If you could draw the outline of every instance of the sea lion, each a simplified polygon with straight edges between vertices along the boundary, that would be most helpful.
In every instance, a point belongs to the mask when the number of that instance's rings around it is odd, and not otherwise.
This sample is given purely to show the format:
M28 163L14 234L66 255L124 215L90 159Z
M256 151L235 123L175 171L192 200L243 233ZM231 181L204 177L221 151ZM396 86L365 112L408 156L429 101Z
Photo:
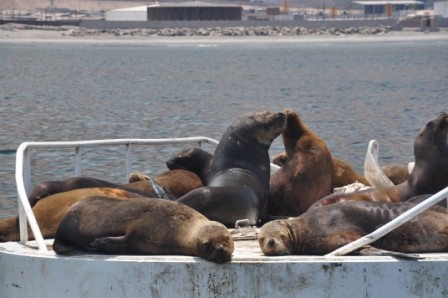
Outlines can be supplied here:
M108 197L98 196L88 198L72 206L62 220L57 230L53 246L54 251L59 254L72 254L78 250L114 254L163 255L175 254L197 256L213 262L220 263L230 262L234 247L233 240L230 233L224 225L209 220L196 211L182 204L168 200L134 199L122 199L118 200Z
M176 199L197 188L204 186L202 179L198 175L193 172L187 170L179 169L174 169L162 173L154 177L154 181L159 185L168 190Z
M408 169L408 165L406 164L392 164L388 165L380 166L384 174L391 180L394 185L397 185L404 182L408 179L410 174Z
M314 208L295 218L271 221L262 226L259 233L259 244L263 253L268 256L287 255L323 255L331 252L373 231L416 205L408 203L383 203L359 201L357 202L344 202L333 204L319 208ZM405 253L448 252L448 215L445 208L440 207L427 210L400 226L390 233L371 244L375 248Z
M135 182L137 185L141 184L145 187L149 188L151 191L159 189L159 187L163 187L163 191L167 191L174 196L168 199L176 199L192 190L203 186L201 179L194 173L190 171L181 169L176 169L164 172L153 178L140 172L132 172L129 178L129 182L133 184L125 185L129 187L134 188Z
M367 186L370 185L366 178L357 172L346 162L342 160L332 157L333 163L332 186L332 189L339 188L350 184L357 183L361 183ZM285 162L287 158L286 151L281 153L277 154L273 157L272 162L277 165L281 167Z
M41 199L54 194L80 188L101 187L109 187L116 188L120 185L114 183L90 177L72 177L64 180L48 181L42 182L34 186L28 196L30 205L33 206Z
M448 186L448 114L442 111L440 114L425 124L416 137L414 143L414 147L415 165L407 180L398 185L382 189L370 189L352 193L342 194L336 194L325 197L315 203L312 207L317 207L343 201L359 201L357 200L384 202L399 202L406 201L410 198L424 194L433 194Z
M190 171L198 175L201 179L204 185L208 185L209 174L213 155L206 151L196 147L192 148L185 149L177 153L169 159L166 163L167 166L170 170L181 169Z
M333 158L333 166L332 185L332 189L345 186L354 183L361 183L367 186L370 185L366 178L357 172L346 162L340 159Z
M282 134L283 141L287 157L282 167L271 176L268 205L268 214L274 216L298 216L304 212L315 202L321 198L331 193L332 188L333 163L331 154L324 141L307 127L296 112L288 109L284 110L285 115L286 113L287 124Z
M137 193L114 188L83 188L54 194L38 201L32 209L40 229L44 238L54 238L56 230L60 221L68 209L75 203L88 197L92 196L105 195L110 197L133 198L142 196ZM0 220L0 242L11 241L19 241L20 239L19 224L18 217L14 216ZM29 240L34 239L34 236L30 228L28 228Z
M255 225L266 217L266 205L269 188L270 170L270 163L268 151L273 140L283 131L286 121L286 117L284 113L263 112L246 114L238 119L229 126L222 137L214 153L211 165L208 185L192 191L181 197L177 201L187 205L200 212L208 218L222 223L231 228L237 220L248 219L251 225Z
M144 196L151 197L160 197L164 198L175 199L189 191L198 187L202 184L197 178L188 171L177 170L175 171L167 171L154 178L140 174L133 173L130 177L130 183L124 184L119 184L91 177L82 176L72 177L63 180L49 181L42 182L34 186L29 195L29 201L31 206L35 205L37 201L50 195L81 188L100 187L104 187L115 188L137 193ZM162 194L155 192L153 186L156 186Z

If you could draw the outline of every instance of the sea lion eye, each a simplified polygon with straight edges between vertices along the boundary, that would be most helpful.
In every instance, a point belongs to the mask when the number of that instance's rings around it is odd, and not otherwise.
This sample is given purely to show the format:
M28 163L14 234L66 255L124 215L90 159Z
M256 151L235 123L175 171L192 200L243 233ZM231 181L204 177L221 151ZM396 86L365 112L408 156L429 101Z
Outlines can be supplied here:
M283 243L286 243L287 242L287 238L286 235L282 234L281 233L280 237Z

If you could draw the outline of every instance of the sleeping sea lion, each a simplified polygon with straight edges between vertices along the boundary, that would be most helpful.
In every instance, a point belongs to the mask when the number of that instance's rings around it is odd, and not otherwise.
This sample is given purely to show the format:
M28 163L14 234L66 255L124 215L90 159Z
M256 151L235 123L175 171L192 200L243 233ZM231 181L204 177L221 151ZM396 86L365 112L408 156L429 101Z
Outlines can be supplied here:
M78 250L114 254L161 255L170 255L174 254L198 256L210 261L218 263L230 262L234 247L232 236L225 226L217 222L210 221L198 212L182 204L167 200L141 199L116 199L100 196L85 199L72 206L62 220L57 230L53 248L57 254L72 254Z

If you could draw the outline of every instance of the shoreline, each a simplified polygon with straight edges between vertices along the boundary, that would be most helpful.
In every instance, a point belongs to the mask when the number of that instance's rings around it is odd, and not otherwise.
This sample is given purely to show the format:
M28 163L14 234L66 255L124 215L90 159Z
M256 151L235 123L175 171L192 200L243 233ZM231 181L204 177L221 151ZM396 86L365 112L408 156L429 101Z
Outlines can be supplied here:
M338 31L332 35L331 29L324 29L319 31L297 35L283 35L281 31L276 35L257 36L253 35L237 36L212 35L204 36L199 35L183 36L171 36L151 35L144 31L138 30L124 30L103 31L99 30L87 32L83 32L84 28L65 26L55 28L53 27L40 27L36 28L7 24L0 26L0 43L65 43L75 43L118 44L126 43L129 44L156 44L160 43L164 44L179 43L255 43L317 43L321 42L325 43L352 42L396 42L419 41L441 41L448 40L448 30L443 29L439 31L431 32L426 32L413 30L399 31L381 31L371 34L361 32L361 33L344 34Z

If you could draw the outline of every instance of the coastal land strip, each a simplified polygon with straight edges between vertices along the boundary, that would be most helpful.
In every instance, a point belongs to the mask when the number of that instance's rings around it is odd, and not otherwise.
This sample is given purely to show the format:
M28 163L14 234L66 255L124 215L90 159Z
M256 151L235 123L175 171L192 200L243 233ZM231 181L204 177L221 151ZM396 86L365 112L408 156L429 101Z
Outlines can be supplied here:
M393 31L388 26L368 27L356 27L343 29L333 28L325 28L309 29L301 27L284 27L274 26L252 27L223 27L201 28L177 28L155 29L90 29L74 26L37 26L9 23L0 26L0 43L37 42L58 43L77 43L81 42L92 43L182 43L192 43L212 41L216 43L263 42L285 43L292 42L327 42L392 41L404 41L421 40L425 41L448 40L448 32L445 28L435 31L406 30L402 31Z

